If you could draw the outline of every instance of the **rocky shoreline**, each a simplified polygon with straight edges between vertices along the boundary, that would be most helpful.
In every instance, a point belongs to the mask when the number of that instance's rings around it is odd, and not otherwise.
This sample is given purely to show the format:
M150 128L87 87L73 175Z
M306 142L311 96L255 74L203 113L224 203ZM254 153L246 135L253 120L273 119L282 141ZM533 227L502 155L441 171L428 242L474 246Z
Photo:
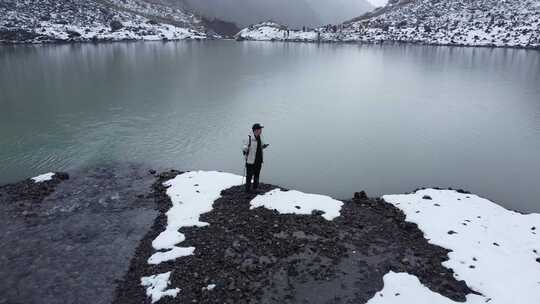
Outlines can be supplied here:
M306 212L306 200L290 201L285 207L253 206L254 198L264 198L270 193L297 193L269 184L262 185L259 194L246 194L241 185L223 188L209 211L200 213L200 218L189 218L194 224L180 227L182 248L194 248L194 252L155 263L149 263L156 252L156 241L169 227L174 206L171 181L182 177L190 189L184 188L182 204L188 204L189 191L206 198L213 183L212 179L196 180L198 172L166 171L160 173L137 166L118 166L51 174L0 187L0 227L5 233L0 238L0 247L9 249L0 253L0 303L112 303L119 304L142 303L356 303L406 303L415 290L393 291L389 274L405 274L416 277L426 291L450 301L480 303L491 300L490 296L462 277L463 269L447 267L461 251L437 245L437 238L425 223L420 226L413 222L414 216L419 217L441 210L451 218L440 195L450 195L460 200L473 199L474 195L462 190L417 189L411 194L370 198L363 192L355 193L352 199L340 201L339 213L334 217L312 205L312 212ZM461 225L443 232L444 237L453 238L464 234L475 221L466 220ZM464 268L475 272L487 259L480 250ZM165 275L165 280L149 289L141 285L145 279ZM538 248L526 248L532 262L540 260ZM490 251L506 245L504 239L497 238L489 245ZM536 227L526 227L525 232L536 240ZM537 215L517 215L527 219L538 220ZM418 197L418 208L406 200ZM489 229L487 217L481 229ZM531 288L529 298L537 296ZM443 229L450 227L441 223Z
M150 190L154 177L137 166L119 166L113 167L95 168L71 172L67 175L56 172L49 181L35 182L30 179L8 185L0 186L0 253L0 303L53 304L76 303L112 303L115 283L122 278L127 270L135 249L143 235L149 230L157 214Z
M447 258L448 250L429 244L415 224L405 222L405 215L396 208L380 199L370 199L361 195L345 203L340 218L329 222L319 215L285 215L261 207L250 211L249 201L257 195L244 193L242 185L222 191L222 197L214 202L213 211L203 215L202 220L211 224L204 228L186 228L181 231L187 236L184 245L197 248L193 256L185 257L172 262L155 266L146 263L152 252L152 241L166 226L165 212L171 208L171 202L162 183L181 173L174 171L160 175L154 187L156 202L161 213L155 221L151 231L144 237L125 277L116 290L115 303L144 303L147 297L140 285L140 278L172 269L172 286L182 286L177 298L162 298L159 303L365 303L383 288L383 275L389 271L415 273L427 287L457 301L464 301L466 295L473 292L464 282L455 279L452 272L441 265ZM267 192L278 187L271 185L263 185L260 190ZM203 287L210 284L214 286L210 291Z

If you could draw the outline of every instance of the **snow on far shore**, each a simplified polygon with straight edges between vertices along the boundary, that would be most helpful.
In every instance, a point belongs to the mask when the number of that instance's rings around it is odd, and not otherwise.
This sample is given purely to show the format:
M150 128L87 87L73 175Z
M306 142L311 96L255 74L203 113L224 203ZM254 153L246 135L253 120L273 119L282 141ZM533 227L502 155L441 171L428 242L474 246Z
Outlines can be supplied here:
M35 183L39 183L47 181L52 180L52 179L55 174L55 173L50 172L48 173L42 174L35 177L31 178Z
M170 283L170 278L171 272L166 272L168 273L164 273L141 278L141 285L147 287L146 294L152 299L152 303L159 301L162 297L167 296L176 297L180 289L178 288L170 289L166 289Z
M484 303L489 300L491 304L521 303L526 304L540 303L540 251L540 238L538 234L540 227L540 214L531 214L525 215L510 211L490 201L471 194L465 194L450 190L425 189L412 194L400 195L384 195L383 199L400 209L406 214L406 220L417 224L430 243L452 250L449 254L449 260L442 265L454 270L456 279L465 281L470 288L485 295L483 299L474 298L466 303ZM389 282L411 281L390 274ZM369 303L398 303L393 301L386 302L375 301ZM390 286L390 291L397 286Z
M303 41L313 41L317 40L318 36L317 32L313 31L288 30L288 28L273 22L264 22L244 29L239 32L236 36L241 38L249 40L266 41L273 40L289 40L294 41L298 40Z
M172 202L172 207L167 213L168 220L166 230L161 233L152 242L154 249L159 250L169 249L168 251L162 252L158 252L151 256L149 260L149 264L158 264L164 261L174 260L179 257L193 254L194 248L190 247L185 248L175 246L185 240L185 236L177 230L183 227L193 227L191 226L203 227L209 224L199 220L200 215L211 211L213 202L219 198L222 190L238 185L242 184L242 177L234 174L211 171L210 172L200 171L194 171L181 174L163 184L168 187L166 192Z
M396 273L391 271L384 276L384 287L382 291L376 293L374 297L367 302L367 304L406 304L410 303L419 304L457 304L461 302L456 302L437 293L432 291L423 285L421 283L416 276L405 273ZM467 303L484 303L485 299L477 295L472 294L467 296Z
M284 191L280 189L275 189L262 195L259 195L253 199L250 203L252 209L260 207L264 207L268 209L276 209L279 213L290 214L312 214L312 211L319 210L324 212L323 217L328 220L332 220L340 215L340 211L343 204L342 202L323 195L311 194L307 194L296 190Z

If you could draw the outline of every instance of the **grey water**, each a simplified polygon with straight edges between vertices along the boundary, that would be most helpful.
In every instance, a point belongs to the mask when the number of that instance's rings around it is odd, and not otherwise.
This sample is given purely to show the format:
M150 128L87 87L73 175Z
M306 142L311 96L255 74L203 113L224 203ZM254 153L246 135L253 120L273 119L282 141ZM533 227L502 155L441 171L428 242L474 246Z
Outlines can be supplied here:
M258 42L209 41L205 42L153 42L22 46L0 46L0 185L42 173L127 162L159 169L168 168L218 170L243 174L241 142L246 138L252 123L261 121L266 127L263 134L270 146L266 152L261 181L309 192L325 194L342 199L350 198L355 191L366 190L370 196L408 192L422 186L463 188L512 209L527 212L540 212L540 52L531 50L393 45L314 44Z

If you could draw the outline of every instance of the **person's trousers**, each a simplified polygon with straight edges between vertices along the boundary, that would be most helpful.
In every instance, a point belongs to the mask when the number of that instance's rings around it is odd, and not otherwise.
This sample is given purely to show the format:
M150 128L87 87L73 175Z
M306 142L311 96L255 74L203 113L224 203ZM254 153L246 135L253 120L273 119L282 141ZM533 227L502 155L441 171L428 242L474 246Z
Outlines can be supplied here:
M246 163L246 181L245 188L248 192L251 188L252 178L253 180L253 189L257 189L259 184L259 180L260 172L262 167L262 163L260 163L250 164Z

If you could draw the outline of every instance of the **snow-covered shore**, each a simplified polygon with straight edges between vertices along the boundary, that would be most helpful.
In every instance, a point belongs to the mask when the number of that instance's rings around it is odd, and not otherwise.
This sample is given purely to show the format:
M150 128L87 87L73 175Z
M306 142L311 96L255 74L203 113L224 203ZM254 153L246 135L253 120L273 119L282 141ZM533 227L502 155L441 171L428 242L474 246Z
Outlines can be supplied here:
M351 200L341 201L324 195L304 193L263 184L259 194L243 193L242 176L214 171L169 171L158 174L151 170L143 177L145 189L135 189L126 174L119 184L123 189L116 189L111 179L115 174L107 174L101 190L87 185L88 180L98 181L106 170L99 169L86 176L78 172L72 180L65 173L48 173L14 184L0 187L0 207L7 223L22 225L29 220L28 209L37 215L27 230L40 229L40 240L49 240L44 233L49 229L68 229L76 236L77 227L57 226L58 222L80 222L78 212L86 218L98 210L100 218L109 215L118 226L123 220L116 208L119 203L131 217L138 200L144 201L146 207L153 200L160 212L146 235L129 235L131 244L142 238L134 253L123 251L123 257L132 254L129 270L116 288L114 303L122 304L148 302L244 303L246 299L268 303L298 302L321 303L339 297L339 303L349 302L374 304L399 303L453 304L458 302L507 304L512 303L534 304L540 302L540 214L522 214L507 210L490 201L464 191L433 189L418 190L410 194L386 195L376 200L360 195ZM115 230L95 234L91 239L107 245L107 252L114 252L114 244L126 236ZM69 260L97 259L80 263L98 266L105 257L81 254L72 251ZM14 234L0 236L0 243L22 252ZM65 248L61 239L40 252L40 258L58 247ZM61 290L73 290L68 297L77 297L75 288L56 288L55 294L61 300ZM28 300L8 291L8 301ZM17 273L3 268L5 278L15 278ZM112 234L119 239L112 243L100 234ZM96 199L104 190L107 194L107 202ZM35 267L49 267L38 263L56 258L35 260ZM85 241L85 251L95 247ZM146 189L154 179L154 190ZM87 285L82 290L91 291L92 285ZM63 284L63 278L57 278L57 284ZM73 271L78 264L69 265ZM150 227L148 216L145 226Z
M425 189L404 195L387 195L382 198L405 213L407 221L418 225L429 242L450 250L448 261L441 264L445 267L452 270L456 279L463 280L473 290L480 294L469 294L465 303L509 303L515 300L521 303L540 303L540 239L535 230L540 224L540 214L522 215L505 209L487 200L471 194L448 190ZM186 173L164 183L173 206L167 213L169 219L167 227L153 242L154 249L175 249L176 244L185 240L185 236L177 230L182 227L191 226L203 227L209 224L200 221L199 217L204 213L211 212L213 202L220 197L219 192L241 183L241 177L226 173L198 171ZM341 216L340 210L343 203L321 195L307 194L297 191L285 191L275 189L256 196L250 202L251 208L265 207L281 214L296 214L308 216L321 216L330 221ZM413 300L417 303L458 303L431 290L422 284L414 274L390 271L384 277L384 288L375 294L367 303L407 303ZM151 285L147 292L155 302L165 296L175 296L185 287L168 281L173 286L154 292ZM168 276L169 272L141 278L142 285L146 285L148 280L157 276ZM173 259L183 256L196 254L193 247L188 254L172 255ZM215 288L225 288L219 285Z
M305 42L337 42L382 43L395 42L434 45L503 47L531 48L536 49L540 48L540 0L519 1L515 0L501 1L493 0L471 1L447 0L443 1L423 0L421 1L393 1L386 7L339 25L332 25L311 29L289 29L284 26L271 22L266 22L250 26L239 32L236 36L238 40L284 41Z

